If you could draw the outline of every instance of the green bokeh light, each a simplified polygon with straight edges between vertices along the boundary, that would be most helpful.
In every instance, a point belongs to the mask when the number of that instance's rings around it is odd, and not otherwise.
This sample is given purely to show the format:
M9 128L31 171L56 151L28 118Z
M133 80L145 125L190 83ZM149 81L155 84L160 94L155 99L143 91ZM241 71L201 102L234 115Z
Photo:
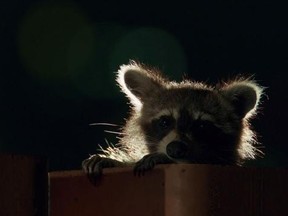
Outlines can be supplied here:
M172 79L181 80L183 73L187 72L186 56L181 45L173 35L161 29L149 27L142 27L131 31L121 38L121 39L116 46L111 56L111 65L110 63L111 70L118 69L119 65L127 63L131 59L137 60L152 66L155 66L161 70L166 74Z
M71 50L69 53L69 71L71 71L71 82L81 91L88 95L98 95L98 97L114 97L115 93L119 91L115 84L115 74L113 70L109 70L109 58L111 51L115 45L115 42L119 39L121 35L124 30L121 26L111 23L97 23L93 25L93 34L94 38L93 43L91 47L91 55L83 57L81 52L78 51L82 49L83 38L82 32L77 36L71 45ZM79 59L84 59L80 61Z

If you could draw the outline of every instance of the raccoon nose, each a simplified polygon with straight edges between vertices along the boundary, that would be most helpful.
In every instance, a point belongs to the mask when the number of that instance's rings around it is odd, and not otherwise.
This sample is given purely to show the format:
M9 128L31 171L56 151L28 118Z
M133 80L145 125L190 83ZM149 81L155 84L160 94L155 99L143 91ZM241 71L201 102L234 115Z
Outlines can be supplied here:
M169 156L173 158L178 159L184 158L185 155L188 149L186 144L183 142L178 141L174 141L170 143L166 146L166 151L168 155Z

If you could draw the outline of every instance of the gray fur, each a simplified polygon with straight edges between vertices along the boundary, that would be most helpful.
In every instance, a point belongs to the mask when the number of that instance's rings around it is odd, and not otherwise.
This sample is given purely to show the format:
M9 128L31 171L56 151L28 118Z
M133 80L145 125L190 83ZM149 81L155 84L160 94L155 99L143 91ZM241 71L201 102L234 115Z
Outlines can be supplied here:
M130 116L123 128L122 135L117 146L108 148L100 157L112 159L127 164L136 163L136 167L144 171L151 168L148 164L156 163L183 162L231 164L240 164L243 160L252 159L261 152L255 146L255 136L249 125L249 120L256 115L258 106L264 89L251 79L238 79L225 83L209 86L203 83L186 80L179 83L170 81L157 70L132 61L130 64L121 66L117 74L117 83L128 98L132 106ZM182 158L174 158L167 154L167 149L171 150L169 143L180 147L183 143L188 146Z

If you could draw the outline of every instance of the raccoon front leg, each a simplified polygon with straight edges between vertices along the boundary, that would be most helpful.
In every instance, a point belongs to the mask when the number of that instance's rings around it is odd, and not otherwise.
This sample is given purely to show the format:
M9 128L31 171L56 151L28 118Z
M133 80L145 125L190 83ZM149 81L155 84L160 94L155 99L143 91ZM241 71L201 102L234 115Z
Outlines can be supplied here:
M153 169L155 165L160 164L165 164L174 163L166 154L162 153L153 153L146 155L140 160L135 164L134 169L134 175L140 176L145 174L146 171Z
M122 164L121 162L109 158L105 158L95 154L96 155L91 155L89 158L85 159L82 163L82 168L87 175L91 183L95 185L99 181L101 177L103 172L103 168L108 168L112 167L121 166Z

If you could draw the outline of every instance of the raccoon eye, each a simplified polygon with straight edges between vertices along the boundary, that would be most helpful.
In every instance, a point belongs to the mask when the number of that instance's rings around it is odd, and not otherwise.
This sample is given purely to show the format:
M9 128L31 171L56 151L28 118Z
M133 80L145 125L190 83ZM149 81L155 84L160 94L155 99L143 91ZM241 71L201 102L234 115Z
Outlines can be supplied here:
M205 120L199 120L196 124L197 128L202 131L203 130L207 130L215 128L214 124L212 122Z
M158 126L163 130L171 128L173 123L173 119L169 116L161 116L158 121Z
M195 136L199 141L201 140L205 143L209 143L217 141L217 140L222 133L221 129L216 126L213 122L205 120L199 120L193 123L192 131Z

